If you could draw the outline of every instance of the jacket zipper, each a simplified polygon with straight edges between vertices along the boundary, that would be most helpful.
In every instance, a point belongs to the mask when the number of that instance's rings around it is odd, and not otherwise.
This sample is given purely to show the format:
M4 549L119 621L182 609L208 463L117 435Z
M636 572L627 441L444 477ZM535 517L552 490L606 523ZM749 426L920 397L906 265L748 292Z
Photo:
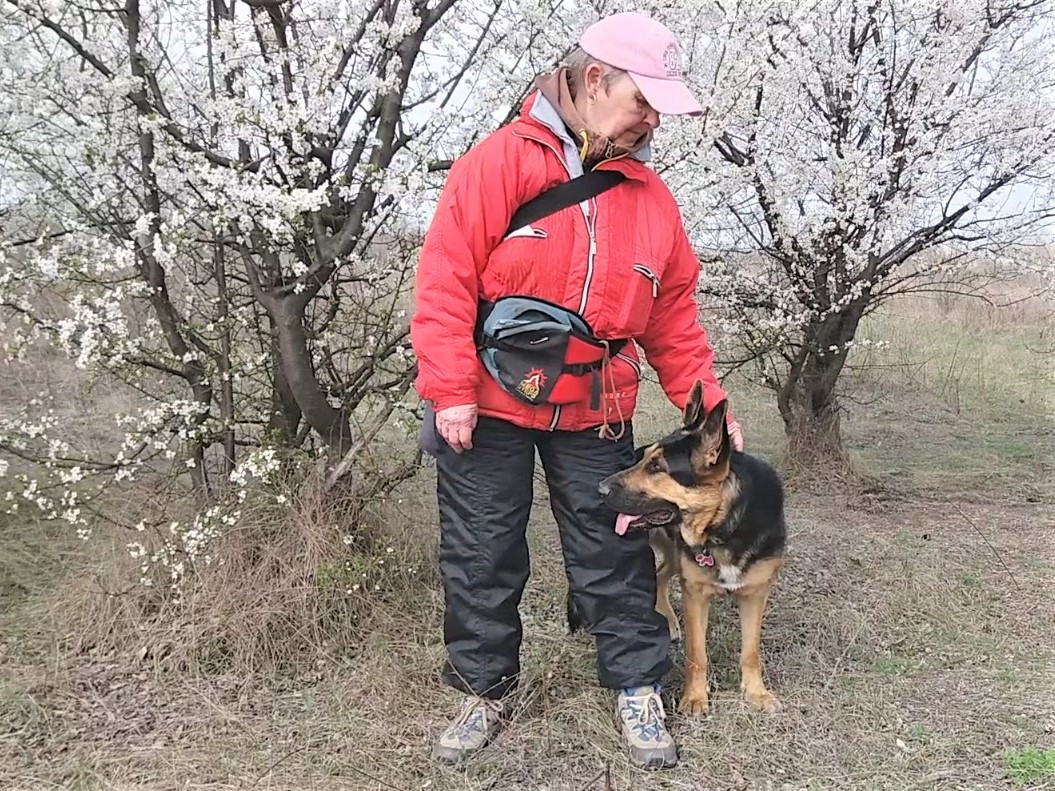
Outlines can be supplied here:
M596 236L595 231L596 211L591 218L590 206L596 209L596 198L590 200L582 210L588 234L589 244L586 276L584 282L578 312L584 316L594 268L594 263L597 251ZM572 178L572 173L562 153L545 140L529 135L513 132L518 136L526 138L545 146L555 153L570 178ZM561 405L554 405L554 412L547 430L554 431L559 423L562 410ZM592 169L596 170L601 164L617 159L619 157L601 161Z
M596 212L592 212L592 218L590 213L587 214L586 221L589 238L589 247L587 265L587 269L580 301L578 311L581 315L585 315L586 304L588 300L589 290L591 284L594 267L594 263L597 250L595 231ZM595 205L592 198L591 203Z
M660 287L660 280L648 267L642 264L634 264L633 269L648 278L652 283L653 299L657 298Z
M594 264L597 252L596 235L597 203L596 197L590 200L594 211L587 216L587 226L589 237L589 244L588 267L579 308L579 313L584 315L594 271ZM616 160L622 157L609 158L596 164L593 169L595 171L602 165Z
M592 198L588 202L587 206L582 209L587 230L589 243L587 265L587 270L583 286L578 310L579 314L584 314L588 299L597 251L596 234L596 198ZM539 138L519 133L514 133L545 146L555 153L568 174L569 178L572 178L571 171L564 159L563 155L553 145ZM601 165L617 160L623 157L615 157L600 161L592 170L597 170ZM590 207L594 209L592 213Z
M562 409L561 405L557 404L559 405L554 405L554 413L547 430L551 431L555 431L559 421Z
M524 135L518 132L513 132L518 136L528 139L547 147L556 154L558 159L567 172L569 179L572 178L571 171L560 152L553 146L547 142L536 137L528 135ZM548 427L548 431L554 431L558 425L562 410L562 406L558 404L553 406L553 414ZM583 210L585 220L588 228L589 228L588 210Z
M638 379L640 380L641 374L641 368L637 361L622 352L618 352L615 356L627 363L634 371Z

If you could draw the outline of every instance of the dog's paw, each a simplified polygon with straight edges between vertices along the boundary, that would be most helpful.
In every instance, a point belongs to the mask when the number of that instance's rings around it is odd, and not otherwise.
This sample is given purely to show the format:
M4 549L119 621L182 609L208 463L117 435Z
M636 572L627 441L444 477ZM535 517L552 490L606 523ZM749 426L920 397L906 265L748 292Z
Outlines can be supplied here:
M775 713L780 711L783 707L782 703L773 694L766 690L760 692L749 692L745 693L745 697L750 705L762 712L767 713Z
M709 710L709 696L706 690L701 693L688 693L679 701L679 711L686 716L697 717L701 717L707 714Z

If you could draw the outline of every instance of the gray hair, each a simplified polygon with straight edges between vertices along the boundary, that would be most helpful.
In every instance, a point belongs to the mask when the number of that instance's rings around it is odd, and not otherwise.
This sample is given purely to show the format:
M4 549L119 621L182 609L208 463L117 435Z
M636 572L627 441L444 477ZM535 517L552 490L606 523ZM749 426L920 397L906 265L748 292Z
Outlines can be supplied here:
M588 54L579 46L575 46L562 61L560 65L569 69L569 87L571 96L574 100L584 83L584 75L587 68L592 64L596 63L603 67L604 71L602 78L603 87L607 90L625 71L617 68Z

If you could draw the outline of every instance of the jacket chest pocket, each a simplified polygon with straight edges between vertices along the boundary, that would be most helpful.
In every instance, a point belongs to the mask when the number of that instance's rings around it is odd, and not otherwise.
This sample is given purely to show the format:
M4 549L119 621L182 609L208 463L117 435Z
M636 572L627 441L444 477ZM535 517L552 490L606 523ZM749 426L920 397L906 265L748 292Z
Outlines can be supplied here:
M626 333L626 337L636 337L644 332L655 301L659 296L665 264L662 260L638 254L624 271L620 281L620 292L614 296L619 308L617 324Z

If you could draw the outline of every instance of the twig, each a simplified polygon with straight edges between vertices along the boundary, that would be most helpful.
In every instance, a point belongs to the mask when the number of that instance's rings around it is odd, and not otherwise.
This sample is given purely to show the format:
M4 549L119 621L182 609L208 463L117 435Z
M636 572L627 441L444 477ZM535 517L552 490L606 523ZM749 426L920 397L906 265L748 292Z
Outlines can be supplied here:
M364 770L354 766L350 766L351 770L355 773L371 781L376 783L385 788L392 789L392 791L408 791L405 787L397 786L391 784L383 780L372 775Z
M842 665L857 642L858 637L864 629L862 624L853 636L848 642L845 648L833 664L831 670L829 677L822 687L826 690L829 689L836 679Z
M305 750L307 746L301 745L286 752L270 764L254 781L254 785L258 785L278 766L292 756Z
M327 477L324 486L325 491L331 490L336 484L350 469L363 450L383 428L388 417L394 409L394 404L389 406L373 426L365 430L362 434Z
M603 780L604 784L603 791L615 791L614 787L611 782L611 764L607 763L604 769L588 781L582 786L581 791L587 791L596 783Z
M958 505L955 505L956 510L961 516L982 538L1005 570L1017 589L1021 592L1022 589L1011 570L1005 562L1002 557L993 546L975 522L968 517Z

